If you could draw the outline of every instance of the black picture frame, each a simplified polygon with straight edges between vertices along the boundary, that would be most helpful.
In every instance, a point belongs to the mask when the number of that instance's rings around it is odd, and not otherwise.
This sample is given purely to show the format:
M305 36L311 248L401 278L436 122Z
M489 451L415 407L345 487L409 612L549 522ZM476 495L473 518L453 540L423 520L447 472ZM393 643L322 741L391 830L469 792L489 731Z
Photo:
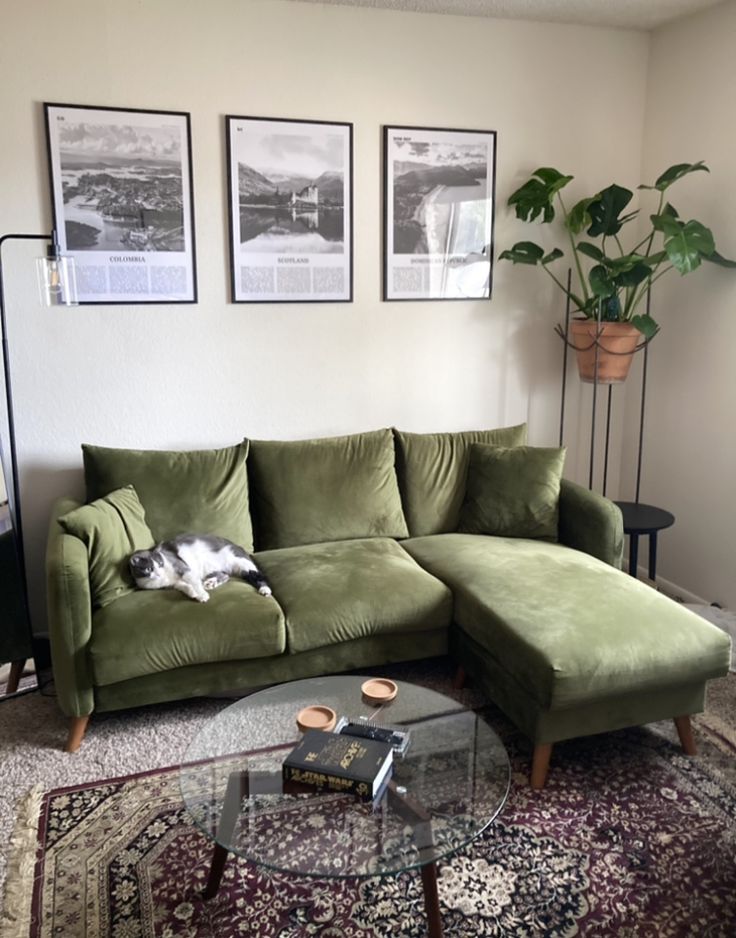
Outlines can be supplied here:
M353 124L349 122L225 115L230 261L230 294L232 303L330 303L353 302Z
M186 112L44 102L44 114L54 226L62 253L74 257L79 303L93 305L197 303L196 248L190 114Z
M392 125L385 125L383 136L383 301L406 301L490 299L492 294L497 134L494 130L469 130Z

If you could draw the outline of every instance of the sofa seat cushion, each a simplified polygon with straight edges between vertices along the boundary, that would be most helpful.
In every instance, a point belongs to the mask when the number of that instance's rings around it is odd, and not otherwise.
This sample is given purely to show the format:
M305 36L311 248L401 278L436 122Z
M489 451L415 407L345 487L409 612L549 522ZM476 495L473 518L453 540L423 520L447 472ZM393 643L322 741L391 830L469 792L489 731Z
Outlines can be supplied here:
M563 709L622 694L643 692L700 681L727 673L730 641L721 630L634 578L590 556L558 544L540 541L459 534L449 534L406 540L402 545L423 567L449 585L454 595L456 623L494 658L545 709Z
M232 580L210 593L210 600L206 603L195 602L173 589L136 591L97 611L93 617L89 654L94 683L102 686L142 676L197 664L268 657L283 653L286 645L284 616L278 603L272 598L262 596L242 581Z
M452 595L444 584L424 570L392 539L371 538L301 546L261 552L256 555L259 564L266 574L285 613L288 647L292 654L359 638L393 632L402 633L448 627L452 618Z

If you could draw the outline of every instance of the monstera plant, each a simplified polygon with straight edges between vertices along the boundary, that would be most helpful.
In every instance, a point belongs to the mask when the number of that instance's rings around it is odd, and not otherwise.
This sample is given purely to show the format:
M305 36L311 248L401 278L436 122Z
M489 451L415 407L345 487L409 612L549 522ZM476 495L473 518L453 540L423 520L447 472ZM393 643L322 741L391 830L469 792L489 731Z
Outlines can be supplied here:
M566 255L558 246L547 252L534 241L521 241L499 256L514 263L541 267L570 299L574 315L593 323L577 332L593 336L591 346L599 343L601 352L605 350L605 342L597 340L605 330L605 323L629 324L618 329L630 337L627 364L639 340L652 338L660 328L643 303L650 286L672 270L684 275L697 269L704 260L730 267L736 266L717 252L712 231L696 219L683 220L669 199L669 188L684 177L697 172L709 172L708 167L702 162L675 164L661 174L653 185L640 185L639 189L658 193L658 203L647 228L635 222L639 217L641 209L629 210L634 192L615 183L591 196L583 197L568 209L561 191L575 178L552 168L540 168L509 197L508 204L514 207L518 218L528 222L552 223L560 212L573 274L568 285L556 262ZM624 246L622 230L634 233L633 246Z

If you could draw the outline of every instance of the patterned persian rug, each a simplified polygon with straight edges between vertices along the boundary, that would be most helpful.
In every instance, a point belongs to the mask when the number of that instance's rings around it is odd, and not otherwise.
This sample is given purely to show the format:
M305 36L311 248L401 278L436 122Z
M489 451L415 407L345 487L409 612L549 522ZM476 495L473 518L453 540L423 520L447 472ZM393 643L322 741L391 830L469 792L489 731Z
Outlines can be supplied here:
M694 721L701 755L693 759L682 755L669 722L556 745L547 789L535 793L528 788L529 747L495 709L483 710L509 749L513 772L511 795L501 815L474 844L441 865L439 886L445 934L449 937L562 938L575 935L655 938L736 936L736 749L735 678L717 684L708 712ZM38 793L28 797L15 834L6 895L6 917L0 924L2 938L234 938L241 935L262 938L379 938L422 938L426 935L421 884L418 874L358 881L297 880L229 857L219 895L208 903L201 896L211 861L212 844L190 821L181 800L175 768Z

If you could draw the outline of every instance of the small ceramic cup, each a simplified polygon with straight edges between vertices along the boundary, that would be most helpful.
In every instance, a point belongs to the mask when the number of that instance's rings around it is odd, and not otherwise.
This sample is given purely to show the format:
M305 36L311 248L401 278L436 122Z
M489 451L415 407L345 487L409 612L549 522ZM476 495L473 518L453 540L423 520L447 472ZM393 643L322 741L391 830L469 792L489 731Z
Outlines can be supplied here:
M296 721L298 728L302 732L312 729L326 731L331 731L336 724L337 716L335 711L330 707L319 705L313 705L303 709L297 714Z
M394 681L382 678L366 680L361 686L363 698L369 703L376 706L386 703L394 699L398 692L398 686Z

